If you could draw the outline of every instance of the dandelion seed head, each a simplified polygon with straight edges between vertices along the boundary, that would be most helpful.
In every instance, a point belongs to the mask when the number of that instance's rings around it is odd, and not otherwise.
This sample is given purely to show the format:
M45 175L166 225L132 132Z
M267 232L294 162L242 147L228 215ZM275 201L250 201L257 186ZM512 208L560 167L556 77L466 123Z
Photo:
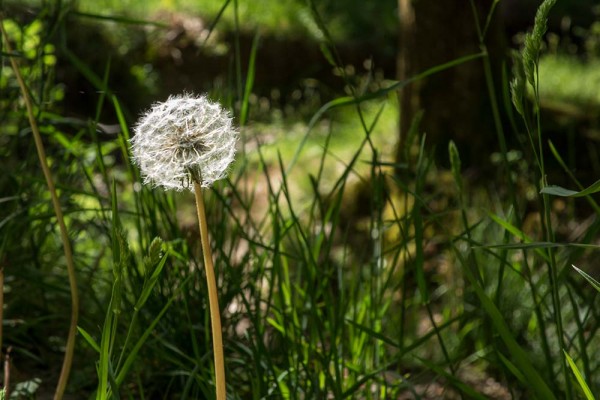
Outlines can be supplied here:
M140 167L145 183L176 190L193 189L191 183L197 178L203 187L209 187L215 181L224 177L235 156L235 147L238 137L238 132L232 124L231 115L218 104L203 96L196 96L189 94L168 97L167 101L154 104L140 119L134 129L135 134L131 140L133 160Z

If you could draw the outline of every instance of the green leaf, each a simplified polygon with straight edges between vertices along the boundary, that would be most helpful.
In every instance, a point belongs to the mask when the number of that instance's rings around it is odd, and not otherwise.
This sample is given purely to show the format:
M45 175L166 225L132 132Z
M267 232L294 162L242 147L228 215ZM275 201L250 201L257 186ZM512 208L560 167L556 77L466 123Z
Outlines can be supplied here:
M173 294L158 314L143 333L132 349L116 376L115 381L117 387L122 384L133 364L141 348L148 338L160 320L170 307L174 300L179 296L180 292L188 283L191 277L190 275L182 283Z
M532 242L530 243L519 243L503 244L493 245L473 246L473 248L503 249L508 250L521 250L532 249L555 248L574 248L595 249L599 249L600 245L587 244L571 243L563 243L541 242Z
M144 20L140 19L130 18L124 16L95 14L76 11L74 13L73 11L69 13L75 16L93 19L110 22L126 24L135 25L142 25L153 26L168 29L170 25L154 21Z
M240 126L245 126L247 121L249 110L249 100L252 90L254 84L256 64L256 56L260 37L260 33L258 31L254 37L252 44L247 74L246 78L246 82L242 104L240 114Z
M423 156L425 152L424 148L425 144L425 136L423 136L420 147L419 156L417 163L417 174L414 193L417 200L413 206L412 215L414 231L415 254L414 263L417 285L420 295L422 304L427 304L429 301L429 295L425 270L424 267L425 263L425 259L423 243L425 242L424 237L424 223L422 214L423 202L420 200L423 189L423 184L428 168L428 163Z
M489 217L495 222L517 238L524 242L518 245L522 248L527 244L531 244L533 240L522 231L518 228L509 222L504 220L498 216L492 213L488 213ZM534 250L542 257L548 262L548 256L542 251L541 246L537 245L538 246L534 246ZM505 245L499 245L502 246L507 246Z
M506 346L510 354L511 361L514 365L515 371L512 372L518 377L522 376L539 399L548 400L554 400L556 399L553 393L544 381L530 361L530 356L523 350L514 337L502 314L477 281L470 270L468 268L464 268L465 275L480 301L483 308L491 320L496 332L500 337Z
M402 348L402 345L387 337L381 333L374 330L373 329L358 323L346 317L346 321L358 329L366 333L371 337L381 341L393 347L398 348Z
M522 383L526 386L527 386L527 380L515 365L501 353L498 353L498 355L503 364L507 367L510 372Z
M82 328L78 326L77 328L79 332L86 341L93 349L99 353L100 353L100 347L98 344L92 337L89 333Z
M559 196L564 197L584 197L596 193L600 191L600 179L586 189L579 191L575 191L563 188L559 186L552 185L544 187L541 191L542 194L547 194Z
M565 356L578 382L585 395L587 400L595 400L593 395L585 380L573 360L566 351L563 350Z
M285 328L278 322L275 319L271 318L267 318L267 322L273 327L281 333L285 335Z
M96 395L96 400L104 400L108 398L108 385L110 362L111 352L110 345L113 320L111 317L110 305L107 312L102 332L100 348L100 358L98 368L98 374L99 384Z
M600 282L599 282L585 272L574 265L571 266L588 281L596 290L600 292Z

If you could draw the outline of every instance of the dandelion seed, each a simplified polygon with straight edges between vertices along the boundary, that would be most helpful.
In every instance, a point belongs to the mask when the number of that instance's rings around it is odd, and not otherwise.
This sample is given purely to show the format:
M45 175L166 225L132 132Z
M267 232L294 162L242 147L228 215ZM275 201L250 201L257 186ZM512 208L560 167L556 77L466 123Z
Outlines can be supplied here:
M211 186L213 182L224 177L235 155L235 145L239 134L232 124L232 117L219 104L211 102L204 96L184 95L172 96L166 102L154 104L143 116L134 128L135 134L131 141L134 162L139 166L145 182L175 190L191 189L195 194L201 244L206 274L211 322L214 357L216 400L226 400L226 387L222 331L216 281L209 238L202 188Z
M193 189L189 182L198 181L202 187L210 187L214 181L224 178L235 155L235 147L238 137L238 131L233 127L231 115L217 103L212 102L204 96L195 96L188 93L177 96L172 96L165 102L154 104L140 119L134 130L135 134L131 141L134 162L140 167L145 183L176 190Z

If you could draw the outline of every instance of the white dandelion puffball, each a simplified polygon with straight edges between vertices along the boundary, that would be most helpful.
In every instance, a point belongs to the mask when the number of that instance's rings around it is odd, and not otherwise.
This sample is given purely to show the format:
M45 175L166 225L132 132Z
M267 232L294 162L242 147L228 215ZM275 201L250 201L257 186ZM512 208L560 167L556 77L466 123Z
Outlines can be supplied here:
M144 178L144 182L170 189L182 190L188 188L193 190L192 182L197 179L202 187L209 187L215 181L224 177L230 164L234 159L236 142L238 138L238 132L232 125L232 119L230 113L222 108L218 103L212 102L205 96L195 96L188 93L177 96L170 96L166 102L154 104L140 119L134 129L135 134L131 141L134 162L139 166Z

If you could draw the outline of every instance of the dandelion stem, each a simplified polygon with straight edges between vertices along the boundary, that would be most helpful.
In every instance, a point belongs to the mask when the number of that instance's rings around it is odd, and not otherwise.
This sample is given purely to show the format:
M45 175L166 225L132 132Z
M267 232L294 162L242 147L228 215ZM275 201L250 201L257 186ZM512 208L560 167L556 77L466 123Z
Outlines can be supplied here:
M194 179L194 188L199 225L201 242L205 267L209 298L209 304L211 321L215 371L216 395L217 400L226 400L226 390L222 336L222 332L220 314L216 281L208 234L202 188L197 179Z
M48 187L60 232L67 266L67 271L69 280L71 297L71 318L62 368L54 397L55 400L62 399L70 373L73 358L79 310L79 305L78 292L72 251L64 218L54 183L50 172L44 147L34 114L32 101L27 88L14 57L10 57L10 62L21 91L24 100L40 163ZM2 18L0 15L0 29L5 40L6 52L10 54L12 50L8 37L4 29Z

